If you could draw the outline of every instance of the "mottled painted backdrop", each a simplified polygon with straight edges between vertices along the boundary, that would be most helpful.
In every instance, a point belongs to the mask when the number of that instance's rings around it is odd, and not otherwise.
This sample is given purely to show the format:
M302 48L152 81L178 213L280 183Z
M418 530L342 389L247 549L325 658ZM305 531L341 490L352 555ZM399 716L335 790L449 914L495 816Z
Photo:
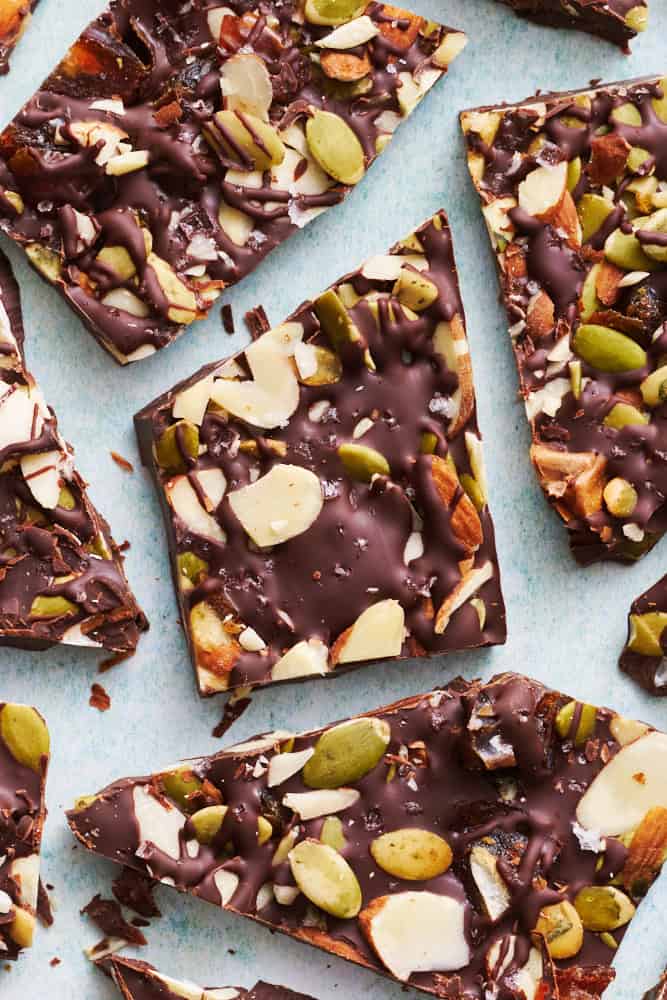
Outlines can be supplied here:
M81 950L99 936L78 914L94 892L107 892L115 868L75 848L62 812L80 794L92 792L118 776L155 769L183 757L211 753L222 745L209 735L222 710L222 700L198 700L172 591L158 505L138 457L131 420L134 412L175 381L244 344L243 312L261 302L274 323L369 255L383 251L443 205L452 223L466 311L508 614L509 640L505 647L416 663L369 667L337 680L263 691L230 733L234 741L275 726L309 728L436 686L457 674L486 677L503 669L521 670L597 704L606 703L660 726L667 726L667 701L651 701L616 670L630 600L665 572L667 539L637 566L577 569L568 552L564 529L546 506L528 462L529 431L516 395L517 381L491 257L474 192L467 177L456 112L481 103L521 99L538 89L579 88L595 77L613 80L667 71L667 0L651 0L652 29L634 43L631 57L589 36L530 26L491 0L412 0L418 13L467 30L471 42L446 79L429 95L352 196L284 245L251 277L225 297L235 311L237 334L231 339L222 330L218 309L161 355L122 370L96 344L56 294L30 270L18 251L8 248L23 292L28 362L58 414L63 433L76 447L78 465L119 541L130 539L127 573L152 625L135 658L103 677L113 705L105 715L87 705L99 658L85 651L61 649L39 653L0 650L0 698L35 703L49 721L53 750L43 855L43 878L54 885L55 926L37 933L34 948L7 973L0 969L0 998L11 1000L111 1000L114 991L88 963ZM149 945L141 954L167 972L211 985L252 985L259 976L330 1000L337 996L400 999L400 986L162 887L158 894L164 917L147 930ZM85 24L103 8L102 0L42 0L28 33L16 50L10 75L0 80L0 126L8 122ZM667 877L663 876L643 905L616 958L617 980L607 1000L637 1000L667 961ZM136 464L130 476L111 461L113 449Z

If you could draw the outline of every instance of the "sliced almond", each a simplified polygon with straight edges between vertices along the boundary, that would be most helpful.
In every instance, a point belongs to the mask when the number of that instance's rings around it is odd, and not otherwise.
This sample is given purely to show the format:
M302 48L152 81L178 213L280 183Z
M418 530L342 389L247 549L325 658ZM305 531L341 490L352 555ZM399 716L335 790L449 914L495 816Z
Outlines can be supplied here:
M518 206L530 215L548 223L555 218L561 206L567 190L567 163L564 161L554 166L541 166L530 172L524 180L519 184L518 193Z
M168 262L152 252L147 257L147 264L153 271L163 293L169 305L168 316L173 322L181 324L189 324L197 318L197 301L194 292L181 280Z
M225 533L216 519L202 507L198 494L191 484L186 475L174 477L166 482L164 488L167 499L171 507L187 528L197 534L224 542L226 538Z
M355 48L366 43L376 36L380 32L377 26L368 15L363 15L341 25L315 43L319 47L340 50Z
M310 747L304 750L295 752L277 753L270 759L267 775L267 784L269 788L278 786L300 771L314 753L314 748Z
M273 91L270 76L264 62L259 56L249 53L240 53L230 57L223 62L221 70L221 86L226 108L255 115L263 120L268 122L270 108L273 100Z
M367 939L386 968L400 981L407 981L414 973L455 971L467 965L470 959L470 950L465 933L465 905L450 897L426 892L404 892L376 898L359 914L359 923Z
M533 339L538 340L552 333L555 325L555 307L553 301L545 291L541 289L530 301L526 313L526 327Z
M498 870L497 859L493 853L481 844L476 844L471 850L469 860L471 873L481 897L483 904L489 918L494 922L500 919L510 906L511 902L511 896L508 888Z
M438 495L442 503L450 512L452 531L469 556L476 551L483 541L483 532L478 512L470 499L461 489L458 477L451 465L444 459L439 456L433 456L431 460L432 477Z
M457 312L449 322L441 321L436 328L433 341L435 350L445 358L448 368L456 373L459 381L458 387L452 397L455 407L455 412L449 423L448 434L450 438L454 438L467 423L474 409L475 399L472 370L467 338L462 318Z
M649 810L659 806L667 809L667 783L665 779L667 764L667 735L659 732L650 732L623 747L600 771L580 800L577 809L577 820L583 828L599 830L602 835L617 836L636 828Z
M280 658L272 668L271 677L272 681L279 681L314 675L324 675L328 670L328 648L321 640L312 639L299 642Z
M613 306L618 298L621 287L621 283L626 273L605 259L599 262L599 266L596 273L596 280L595 285L597 297L603 305L609 306Z
M582 453L563 451L539 444L534 444L531 448L531 458L539 476L542 487L549 496L568 499L576 513L586 517L602 508L604 481L604 472L607 464L604 456L586 452Z
M175 419L184 419L199 426L202 422L210 399L213 386L214 377L211 375L201 379L186 389L177 394L172 405L172 414Z
M53 509L58 505L62 484L60 470L60 466L62 458L61 452L53 450L46 452L26 454L22 457L20 462L22 474L28 485L33 496L39 505L47 509Z
M187 819L172 803L153 794L146 785L136 785L132 792L134 815L137 826L139 843L153 845L173 860L180 860L180 834Z
M229 494L230 506L247 533L258 546L265 547L282 543L308 530L318 517L323 507L322 489L318 477L312 472L300 466L277 464L265 475L250 485L241 488Z
M447 627L454 613L474 595L495 574L492 561L488 561L482 566L475 568L464 574L461 580L443 601L439 608L435 621L434 630L436 634L443 634Z
M340 788L338 789L322 789L301 793L288 793L283 797L282 804L294 812L304 822L309 820L343 811L349 808L359 800L360 794L358 790L349 788Z
M660 870L667 855L667 808L659 805L648 810L634 834L629 849L629 853L620 876L622 885L637 896L642 896Z
M9 446L29 441L40 434L43 423L39 396L36 390L19 386L10 388L0 383L0 452Z
M467 36L462 32L448 32L440 44L431 57L432 62L437 66L446 70L453 61L463 50L468 42Z
M213 607L207 601L201 601L190 610L190 630L200 686L205 690L226 690L229 676L241 653L241 647L232 634L228 631Z
M387 599L370 606L358 617L355 623L338 638L331 651L331 660L334 665L396 656L400 655L404 639L404 610L397 600Z

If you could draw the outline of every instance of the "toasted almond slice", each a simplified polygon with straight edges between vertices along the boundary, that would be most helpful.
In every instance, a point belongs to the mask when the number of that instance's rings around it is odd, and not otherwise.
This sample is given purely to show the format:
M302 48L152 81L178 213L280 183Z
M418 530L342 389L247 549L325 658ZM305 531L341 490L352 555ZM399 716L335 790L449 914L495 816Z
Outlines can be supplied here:
M471 850L469 860L471 873L481 897L488 916L494 922L500 919L510 906L511 900L510 893L506 884L499 873L496 858L487 848L480 844L475 844Z
M659 805L648 810L634 834L629 849L629 853L621 874L621 884L637 896L642 896L660 870L667 854L667 808Z
M345 82L353 82L361 80L369 74L372 68L370 59L366 51L360 56L353 53L347 53L335 51L326 51L321 54L320 64L323 71L329 78Z
M152 844L169 857L177 861L180 857L180 834L186 822L186 817L172 804L152 793L147 786L142 784L134 787L132 794L133 798L134 816L137 825L139 844Z
M315 752L313 746L296 752L276 753L270 760L267 774L267 785L270 789L283 783L295 774L299 772Z
M478 512L469 497L461 489L457 474L444 458L433 455L431 461L431 466L434 485L441 501L446 508L450 510L452 530L468 555L476 551L483 541L483 534L482 527ZM452 510L451 503L455 504Z
M185 419L197 425L201 425L210 399L213 386L214 376L211 375L201 379L176 395L172 408L173 419Z
M370 606L359 616L354 624L339 636L331 651L331 660L333 665L369 660L400 655L404 639L404 610L397 600L387 599Z
M596 279L595 284L597 297L603 305L610 306L614 305L618 297L621 284L626 272L617 267L605 259L599 262L599 266L596 273Z
M461 317L457 312L449 322L442 321L437 325L434 337L434 349L445 358L448 367L458 375L459 385L452 397L456 409L448 428L448 437L453 438L466 425L474 409L475 399L472 369L465 328Z
M277 464L270 471L255 482L229 494L229 503L235 515L256 544L265 547L282 543L308 530L318 517L323 507L322 491L319 479L313 472L300 466Z
M239 53L225 60L222 65L220 80L226 109L252 114L265 121L269 118L268 112L273 100L273 91L270 76L262 59L257 55L250 53Z
M164 488L167 499L173 510L187 528L197 534L224 542L226 538L225 533L216 519L202 507L197 493L191 484L187 476L181 475L172 478L165 483Z
M43 507L47 509L53 509L58 505L61 489L61 479L60 468L63 456L60 451L53 450L46 452L25 454L21 459L20 463L22 475L26 481L35 500Z
M518 206L531 215L542 221L549 222L555 218L561 206L567 190L567 163L564 161L554 166L541 166L530 172L524 180L519 184L518 193Z
M425 891L421 892L405 892L375 898L359 915L359 923L367 939L384 965L399 981L406 981L416 972L447 972L463 968L470 961L470 949L465 936L465 905L450 897Z
M434 630L436 634L442 634L446 629L453 614L467 601L489 580L493 577L494 571L492 562L488 561L480 567L467 572L453 590L441 604L435 620Z
M555 307L553 301L545 291L541 289L530 301L526 313L526 326L531 336L538 340L552 333L555 325Z
M606 463L604 456L593 453L560 451L546 445L534 444L531 448L531 458L539 476L542 487L549 496L569 499L575 512L585 517L602 509L604 478Z
M380 32L377 26L368 15L363 15L341 25L315 43L319 47L340 50L355 48L366 43L376 36Z
M337 789L321 789L300 793L288 793L283 797L282 804L297 814L301 820L306 821L346 810L356 803L360 797L359 791L351 788L341 788Z
M278 681L314 675L323 675L328 672L328 648L321 640L317 639L302 640L285 653L272 668L271 677L273 681Z

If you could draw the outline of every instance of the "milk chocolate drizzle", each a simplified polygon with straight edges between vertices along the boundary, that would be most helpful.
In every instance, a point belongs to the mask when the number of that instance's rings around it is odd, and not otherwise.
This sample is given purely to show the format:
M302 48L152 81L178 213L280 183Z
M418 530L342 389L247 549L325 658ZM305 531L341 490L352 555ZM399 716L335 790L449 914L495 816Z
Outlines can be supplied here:
M614 207L602 226L580 245L554 222L541 221L518 207L508 213L516 232L510 246L526 264L524 275L505 267L501 279L510 324L524 323L525 328L512 339L523 393L526 398L555 379L570 379L567 362L552 363L547 356L563 337L574 335L581 321L581 296L585 278L602 258L605 241L616 228L628 232L632 215L624 199L630 181L653 170L657 182L667 184L667 124L656 112L652 102L664 95L658 78L589 90L589 106L577 103L578 93L544 95L537 104L495 109L502 119L490 147L472 130L467 137L470 150L484 157L484 174L478 188L485 203L499 197L517 197L520 182L536 167L581 159L581 174L571 194L576 204L585 195L613 191ZM618 374L604 373L581 360L584 384L579 398L566 391L554 417L540 411L532 421L534 442L567 452L604 457L604 483L617 476L628 480L638 492L637 506L626 520L612 516L599 498L595 510L584 511L555 488L547 494L566 521L574 555L583 564L602 559L634 560L644 554L667 529L667 410L663 404L644 411L649 421L614 429L603 421L619 401L643 407L638 388L645 377L663 363L667 349L667 274L664 263L652 261L655 269L643 279L621 288L612 308L600 307L587 321L614 328L638 342L647 351L647 366ZM631 147L645 149L649 156L638 176L622 170L617 183L604 186L593 181L593 145L604 136L619 136ZM526 317L531 301L538 292L546 292L554 307L553 327L534 334ZM621 105L629 105L642 124L630 125L612 115ZM652 237L639 226L639 243L648 243ZM664 235L656 235L653 244L664 246ZM634 527L624 531L629 521Z
M254 159L221 127L232 156L216 152L202 134L222 105L220 69L236 52L253 52L266 66L274 90L269 122L277 128L304 121L318 108L337 114L350 126L362 145L366 169L377 156L383 113L406 117L398 102L399 75L434 68L429 59L449 29L434 26L430 34L412 33L412 26L426 23L414 15L384 17L382 4L370 3L366 14L384 31L364 46L372 69L360 84L329 79L310 57L316 41L332 29L298 21L294 4L262 0L253 7L244 0L233 0L217 46L208 25L208 12L220 5L212 0L195 0L185 6L177 0L116 0L82 35L63 61L0 137L0 226L22 244L38 242L56 252L62 265L57 287L101 343L122 361L141 347L161 349L183 329L168 316L169 305L146 256L139 223L151 231L154 250L197 295L201 316L211 307L188 270L203 264L213 293L242 279L277 245L299 228L298 214L339 203L350 188L334 181L321 195L286 190L266 172L259 188L244 186L237 171L253 171ZM101 122L124 130L133 149L149 151L148 167L117 177L110 177L97 161L100 144L82 149L72 126L82 122ZM243 245L234 242L217 221L222 201L249 216L254 228ZM130 255L138 273L125 281L95 260L102 246L122 246ZM136 316L101 301L111 289L121 287L134 291L146 305L147 316ZM95 238L81 247L74 208L94 221ZM94 100L121 97L125 113L90 108ZM209 241L214 250L199 258L194 236ZM4 192L20 192L25 206L20 214ZM308 164L301 158L295 170L295 181Z
M30 439L11 442L0 450L0 589L0 644L42 649L60 640L69 627L80 624L93 641L111 652L131 652L147 624L128 587L122 568L122 557L106 523L89 501L83 481L75 470L65 484L69 495L51 511L41 507L30 490L30 480L23 476L19 462L22 456L66 448L59 434L54 412L45 410L40 431L36 432L37 405ZM10 331L18 347L5 340L4 364L0 366L0 387L8 385L15 391L27 386L34 394L38 388L25 366L23 354L23 331L18 288L6 258L0 252L0 303L8 314ZM58 617L40 617L30 611L37 597L63 597L74 606Z
M391 725L391 738L384 760L352 786L360 791L360 800L340 814L346 842L341 851L360 882L364 907L379 896L417 889L453 897L465 904L465 932L472 950L470 964L456 973L461 981L461 998L483 998L493 982L502 1000L510 1000L512 972L525 963L540 908L565 899L572 901L583 886L606 884L622 870L628 852L620 841L608 836L601 855L581 845L574 831L578 801L602 768L620 749L609 728L614 712L600 708L587 746L575 749L571 738L558 735L553 720L568 698L518 674L503 674L484 685L459 681L441 692L396 703L374 714ZM200 846L196 858L185 848L194 828L187 820L181 835L180 857L177 861L160 851L139 828L133 806L133 788L142 784L160 799L165 793L159 776L121 779L99 793L92 803L67 815L74 834L90 849L114 861L141 870L215 904L221 904L213 873L222 869L237 874L240 882L227 907L292 935L312 926L313 911L302 894L289 906L270 901L257 912L257 891L267 882L294 885L288 861L272 866L275 849L287 830L298 827L298 837L319 838L324 819L301 822L281 803L285 794L309 791L299 772L275 788L267 788L265 768L273 752L265 748L236 753L231 749L191 764L207 791L192 808L218 800L229 807L221 829L211 846ZM455 859L445 874L418 884L390 876L373 861L368 847L379 834L408 827L430 830L447 839ZM495 853L511 899L508 910L494 923L488 918L469 869L469 850L481 841ZM380 971L384 970L355 919L343 920L320 914L318 945ZM613 953L597 934L585 930L583 946L573 959L553 961L555 978L581 970L606 982ZM499 980L487 964L487 953L496 942L507 955L510 935L516 936L514 957ZM444 996L441 977L437 972L413 974L409 981L415 987ZM274 837L260 848L257 843L257 817L263 815L273 825ZM294 753L315 745L321 731L297 736L290 748ZM614 932L615 941L621 942L625 928Z
M505 641L505 623L491 518L486 504L480 514L484 540L474 555L475 566L493 563L493 576L477 594L486 604L486 620L482 629L475 607L464 603L441 636L434 634L433 612L460 582L466 551L452 527L451 514L436 491L432 471L433 456L420 454L421 435L427 431L437 436L437 455L453 457L459 475L471 470L464 432L477 434L476 410L452 440L448 438L448 405L459 386L458 376L435 351L433 339L438 323L463 318L450 235L443 213L438 216L439 229L431 221L416 232L429 263L424 275L437 286L439 296L428 309L410 317L390 293L393 282L370 280L357 270L337 284L351 283L359 295L380 292L377 323L365 298L349 310L361 340L341 348L343 378L334 384L300 387L299 405L286 427L270 431L270 438L287 446L284 457L268 447L261 433L238 419L209 409L200 428L200 443L207 449L195 459L185 454L193 487L197 472L216 466L224 472L228 494L282 462L304 466L318 474L325 498L322 512L309 530L265 552L252 547L225 497L214 514L226 534L225 543L192 532L165 502L164 485L173 473L156 467L152 446L173 422L172 404L183 383L146 407L136 418L143 458L153 469L164 506L173 558L192 551L209 566L201 583L180 596L183 620L189 622L191 609L204 599L255 629L269 648L259 654L241 651L228 676L230 687L269 682L272 664L301 639L320 638L328 647L370 605L387 598L398 599L405 610L408 635L403 655L420 655ZM363 417L375 420L360 442L385 455L392 474L367 484L351 480L337 452L339 444L353 440L353 430ZM331 347L311 303L306 303L289 319L304 325L304 342ZM422 519L423 554L406 566L402 555L413 528L414 508ZM322 404L326 411L320 421L312 420L312 406ZM371 372L363 360L367 348L376 368ZM193 383L217 366L208 366L186 383ZM238 446L255 441L256 456Z

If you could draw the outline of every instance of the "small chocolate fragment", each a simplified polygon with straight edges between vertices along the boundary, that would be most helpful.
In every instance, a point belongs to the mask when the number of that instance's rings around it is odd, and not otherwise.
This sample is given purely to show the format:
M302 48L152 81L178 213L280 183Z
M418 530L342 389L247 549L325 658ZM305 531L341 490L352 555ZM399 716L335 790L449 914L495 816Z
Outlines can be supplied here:
M611 962L638 905L659 873L667 847L667 735L609 710L585 704L519 674L502 674L487 683L462 681L311 733L272 732L209 756L143 777L119 779L67 813L72 832L87 849L193 895L432 994L466 1000L493 997L598 998L613 977Z
M0 136L0 228L24 247L31 265L57 289L102 346L121 364L140 360L165 347L197 319L206 316L223 289L245 278L277 245L349 194L389 143L395 130L439 79L466 44L466 35L386 3L337 4L316 0L293 4L279 0L179 3L156 0L115 0L81 35L52 74Z
M125 920L119 903L115 900L102 899L101 894L96 894L80 912L89 917L107 938L119 938L137 946L142 946L147 944L146 938L140 930L132 924Z
M442 211L385 254L374 256L270 331L256 310L262 334L234 358L208 365L148 405L135 418L142 460L151 469L163 507L180 607L201 695L311 677L332 676L380 658L425 656L502 643L507 632L476 412L473 376L450 230Z
M107 524L89 500L84 482L74 467L72 448L60 436L54 411L48 407L36 381L26 367L23 348L24 335L18 287L6 257L0 251L0 644L43 650L56 643L90 647L125 655L134 653L140 634L149 627L130 590L123 569L123 559Z
M245 313L244 319L252 340L256 340L264 333L270 330L271 326L263 306L259 305Z
M538 95L516 105L478 108L461 114L470 173L477 189L497 262L523 398L532 433L531 459L546 497L567 526L573 555L582 565L602 560L636 561L667 531L667 151L667 78L651 77L587 90Z
M667 1000L667 972L664 972L658 984L654 988L649 990L644 996L643 1000Z
M596 35L621 47L624 51L628 52L628 42L646 29L648 22L648 0L501 0L519 15L533 21L550 26L580 30Z
M667 697L667 574L652 587L633 601L628 617L628 637L619 661L620 668L648 692L659 697Z
M235 326L232 307L228 302L222 306L221 315L224 329L227 334L233 335L235 331Z
M9 72L9 59L13 50L28 26L33 12L40 0L3 0L0 4L0 76Z
M31 946L38 914L46 926L51 923L49 906L44 904L45 894L39 877L40 851L43 826L46 815L45 788L49 759L50 739L45 722L37 710L25 705L0 702L0 952L3 961L17 959L21 950Z
M293 991L285 987L259 982L249 990L239 987L196 987L192 983L179 982L158 972L153 966L140 961L115 957L96 963L112 978L125 1000L178 1000L185 996L194 998L196 990L201 989L201 997L197 1000L211 1000L224 994L225 1000L313 1000L305 995Z
M111 706L111 699L103 686L95 682L91 687L91 694L89 700L89 705L92 707L97 709L102 712L108 711Z
M225 704L222 717L219 723L213 729L211 735L215 738L222 738L236 721L242 716L252 703L252 699L248 698L230 698Z
M153 894L156 883L138 872L129 868L124 868L120 876L113 881L112 886L113 893L119 903L146 918L160 917L161 913L154 899Z

